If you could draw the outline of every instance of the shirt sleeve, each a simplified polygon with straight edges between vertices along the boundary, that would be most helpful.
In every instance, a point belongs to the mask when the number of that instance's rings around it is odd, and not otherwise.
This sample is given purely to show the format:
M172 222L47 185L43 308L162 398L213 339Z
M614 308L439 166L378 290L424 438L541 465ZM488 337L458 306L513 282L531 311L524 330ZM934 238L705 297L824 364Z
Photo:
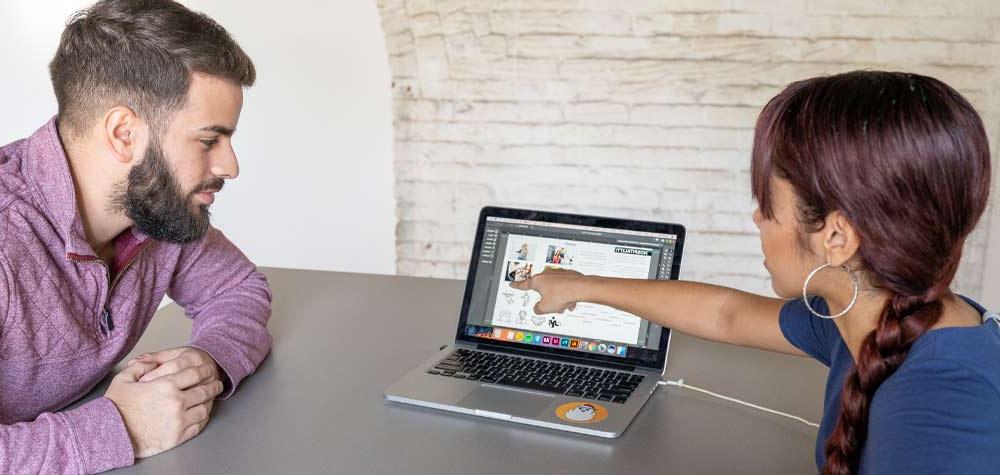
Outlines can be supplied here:
M217 229L211 227L205 237L193 243L183 246L167 295L184 308L186 315L194 320L190 345L208 352L224 372L227 380L222 398L229 398L242 379L254 371L270 350L272 339L266 326L271 314L271 294L266 278L244 254Z
M130 465L134 462L134 450L120 414L112 401L103 396L71 410L54 413L42 413L34 421L0 426L0 474L42 473L63 474L80 474L101 472Z
M995 473L1000 464L1000 450L996 450L1000 437L1000 394L986 379L961 364L944 359L937 358L919 362L917 368L912 367L891 377L877 390L870 410L868 436L861 463L862 473L944 473L967 474Z
M840 334L832 320L817 317L808 310L803 299L788 300L782 307L779 316L779 326L784 336L791 344L822 363L828 367L832 365L832 355ZM828 310L826 302L822 297L812 296L809 302L811 307L818 312L825 314Z

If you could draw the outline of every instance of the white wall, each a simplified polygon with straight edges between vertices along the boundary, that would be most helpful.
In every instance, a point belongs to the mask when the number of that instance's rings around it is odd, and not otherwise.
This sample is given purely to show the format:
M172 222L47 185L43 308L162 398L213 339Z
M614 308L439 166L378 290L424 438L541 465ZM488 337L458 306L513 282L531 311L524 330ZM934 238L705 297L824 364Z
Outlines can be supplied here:
M792 80L856 69L908 70L934 76L955 87L977 107L988 127L996 161L1000 137L1000 45L997 38L1000 3L995 0L930 0L855 2L836 0L725 0L615 1L378 0L395 82L397 233L398 273L452 278L465 276L478 207L488 203L685 223L689 231L680 277L771 295L769 276L763 265L749 185L750 148L754 123L762 106ZM988 219L968 239L953 289L972 298L997 298L999 286L983 287ZM1000 244L1000 232L994 232L993 253Z
M982 304L991 310L1000 312L1000 169L994 167L994 186L992 192L992 215L990 226L988 244L986 254L982 290ZM1000 143L995 142L990 144L994 150L1000 147Z
M213 207L213 221L259 265L395 274L394 219L390 82L386 50L375 3L364 0L325 2L289 0L280 3L231 0L192 0L182 2L215 18L236 38L256 63L258 84L248 91L235 142L241 165L241 177L228 184ZM66 19L75 11L92 3L78 0L3 0L0 4L0 105L0 143L8 143L31 133L57 111L47 72L47 64L54 52Z

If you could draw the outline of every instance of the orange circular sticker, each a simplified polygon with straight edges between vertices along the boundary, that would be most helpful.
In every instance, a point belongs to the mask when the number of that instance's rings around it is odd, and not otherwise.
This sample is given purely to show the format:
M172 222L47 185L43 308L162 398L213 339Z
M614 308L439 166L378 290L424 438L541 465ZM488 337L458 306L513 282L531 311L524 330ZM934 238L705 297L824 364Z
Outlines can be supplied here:
M556 412L557 416L566 421L577 423L593 423L602 421L608 417L608 410L599 404L592 402L570 402L557 407Z

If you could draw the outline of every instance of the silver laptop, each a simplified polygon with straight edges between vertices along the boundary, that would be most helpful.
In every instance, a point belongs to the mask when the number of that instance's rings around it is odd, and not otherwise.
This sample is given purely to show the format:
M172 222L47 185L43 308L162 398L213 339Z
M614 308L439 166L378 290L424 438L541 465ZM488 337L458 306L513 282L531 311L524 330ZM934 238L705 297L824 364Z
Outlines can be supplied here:
M620 310L589 303L579 303L574 310L558 314L537 314L532 310L540 297L536 291L518 291L509 284L552 268L567 268L591 275L665 280L678 278L686 228L680 225L526 210L486 207L480 214L466 287L454 343L423 362L385 391L386 400L501 420L608 438L618 437L623 433L651 395L666 368L670 330Z

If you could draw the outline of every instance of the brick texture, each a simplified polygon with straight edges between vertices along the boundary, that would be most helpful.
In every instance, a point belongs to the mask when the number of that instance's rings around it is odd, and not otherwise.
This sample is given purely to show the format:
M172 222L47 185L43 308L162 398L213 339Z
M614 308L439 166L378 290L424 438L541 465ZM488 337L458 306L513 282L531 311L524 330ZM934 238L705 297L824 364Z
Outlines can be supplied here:
M937 77L960 90L979 110L987 124L995 158L1000 130L1000 4L993 0L619 0L378 0L394 82L398 273L408 275L464 278L478 209L487 203L676 222L688 225L689 239L680 276L772 295L751 215L754 207L749 190L749 151L755 117L765 102L792 80L864 68L912 71ZM969 240L954 288L971 296L980 297L988 223L984 222Z

